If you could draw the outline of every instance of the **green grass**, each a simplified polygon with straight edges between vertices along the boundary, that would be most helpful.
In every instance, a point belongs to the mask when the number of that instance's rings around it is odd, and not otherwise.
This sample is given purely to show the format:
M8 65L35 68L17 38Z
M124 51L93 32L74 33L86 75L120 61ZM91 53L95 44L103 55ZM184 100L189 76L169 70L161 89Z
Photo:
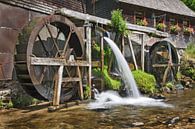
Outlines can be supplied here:
M119 90L121 85L121 84L120 80L113 79L109 74L108 72L108 68L109 67L105 66L103 72L100 70L100 68L93 69L93 75L95 75L97 77L101 77L101 74L104 78L104 81L107 88L114 90Z

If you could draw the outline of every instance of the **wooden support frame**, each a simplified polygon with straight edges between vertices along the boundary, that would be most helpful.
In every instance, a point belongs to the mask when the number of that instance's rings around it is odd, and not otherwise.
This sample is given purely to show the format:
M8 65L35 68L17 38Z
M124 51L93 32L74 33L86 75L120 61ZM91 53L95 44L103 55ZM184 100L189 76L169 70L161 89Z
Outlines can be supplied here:
M104 67L104 42L103 35L102 33L101 38L100 48L101 56L101 70L103 73ZM101 90L103 91L105 89L104 82L104 78L102 74L101 77Z
M91 51L91 42L92 44L91 39L91 29L92 25L93 24L89 23L89 21L85 21L85 25L84 26L86 30L86 55L88 63L88 76L87 81L88 79L88 85L90 89L91 90L92 88L91 89L92 85L91 79L92 73L92 66ZM90 90L89 97L90 100L91 98L91 92Z
M128 39L130 50L133 58L134 66L135 64L135 69L138 70L137 62L135 56L134 51L131 40L131 36L129 35L128 34Z
M67 61L66 59L56 58L49 58L31 57L31 65L42 65L57 66L62 66L60 65L67 66L84 66L82 67L87 66L89 66L89 62L87 61L77 61L79 60L75 61Z
M144 39L145 35L143 34L141 35L140 35L142 39L141 42L142 40L141 49L141 65L142 71L144 71L145 65L145 46Z
M56 76L56 82L54 88L53 104L53 106L59 106L60 102L61 87L62 82L62 78L63 70L64 66L62 65L61 65L58 70L58 72Z

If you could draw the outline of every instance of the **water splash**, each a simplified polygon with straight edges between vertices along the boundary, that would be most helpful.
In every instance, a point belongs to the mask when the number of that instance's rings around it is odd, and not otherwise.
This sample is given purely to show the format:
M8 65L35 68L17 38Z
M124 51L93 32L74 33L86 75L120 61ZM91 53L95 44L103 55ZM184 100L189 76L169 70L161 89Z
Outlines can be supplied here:
M125 87L127 91L128 95L128 96L139 97L140 97L140 93L138 89L135 81L131 71L126 60L122 54L120 50L116 44L110 39L106 37L104 37L104 38L111 48L114 54L115 55L119 70L120 73L119 73L122 79L125 84Z
M87 108L90 109L107 109L121 105L131 105L135 106L152 107L162 107L166 108L169 107L169 108L173 107L172 105L162 102L162 100L158 100L146 97L139 97L135 98L131 97L122 98L116 91L105 91L107 92L103 92L99 94L94 95L96 96L95 99L96 99L95 102L92 102L88 104Z

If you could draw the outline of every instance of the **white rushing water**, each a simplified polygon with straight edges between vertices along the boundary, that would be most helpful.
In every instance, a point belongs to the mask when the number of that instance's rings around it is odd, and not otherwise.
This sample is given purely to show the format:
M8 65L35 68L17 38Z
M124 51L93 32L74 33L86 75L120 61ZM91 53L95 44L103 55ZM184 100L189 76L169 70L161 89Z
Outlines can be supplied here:
M161 101L163 100L157 100L150 98L141 96L133 76L127 62L117 46L112 40L106 37L104 37L104 38L111 48L116 58L120 73L119 73L121 77L125 84L125 87L129 94L128 97L126 97L122 98L117 92L113 91L108 91L100 93L100 94L97 92L93 93L95 94L95 102L90 103L88 106L89 109L105 109L110 108L115 106L124 105L144 106L149 106L168 107L172 107L172 105L167 104L163 102Z
M104 37L104 38L111 48L115 56L119 70L120 73L119 73L122 79L125 84L125 87L127 91L128 95L128 96L139 97L140 97L140 94L135 81L131 71L126 60L122 54L120 50L116 44L110 39L106 37Z

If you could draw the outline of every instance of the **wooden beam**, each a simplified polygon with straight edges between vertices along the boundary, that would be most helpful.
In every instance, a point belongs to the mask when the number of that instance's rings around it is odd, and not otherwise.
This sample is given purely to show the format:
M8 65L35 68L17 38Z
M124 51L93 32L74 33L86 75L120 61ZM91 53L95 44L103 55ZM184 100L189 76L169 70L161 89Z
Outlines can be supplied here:
M65 77L67 78L62 78L62 82L77 82L81 80L79 77Z
M128 35L128 37L129 47L133 58L134 66L135 64L135 69L138 70L137 62L135 57L134 50L132 44L130 35Z
M62 81L62 76L64 67L65 66L61 65L58 70L58 74L57 72L54 88L54 92L53 101L53 106L59 106L60 102L61 87Z
M92 70L92 66L91 51L91 25L92 27L91 22L90 24L87 20L85 24L86 30L86 54L87 60L89 64L88 69L88 84L90 88L90 89L91 90L91 86L92 86L91 82ZM89 100L91 97L91 91L90 91L89 95Z
M142 40L141 49L141 66L143 72L144 70L145 64L144 66L145 62L145 53L144 48L145 50L144 38L144 34L143 34L139 36L143 37L142 38L141 42Z
M56 14L58 14L68 17L74 18L79 20L86 21L86 20L91 22L98 23L105 25L109 25L111 22L110 20L94 16L87 14L81 13L76 11L70 10L66 8L62 8L60 9L55 11ZM129 30L140 31L140 32L153 33L159 36L164 37L168 37L169 35L169 34L165 32L159 31L155 28L142 26L137 25L129 23L127 23L127 26Z
M69 61L65 59L55 58L49 58L35 57L31 57L31 65L41 65L56 66L62 66L60 65L67 66L89 66L89 63L86 61L77 61L79 60L75 61Z
M82 79L81 72L79 66L77 66L77 73L79 80L80 78L79 83L79 95L81 100L85 99L84 98L83 90Z

